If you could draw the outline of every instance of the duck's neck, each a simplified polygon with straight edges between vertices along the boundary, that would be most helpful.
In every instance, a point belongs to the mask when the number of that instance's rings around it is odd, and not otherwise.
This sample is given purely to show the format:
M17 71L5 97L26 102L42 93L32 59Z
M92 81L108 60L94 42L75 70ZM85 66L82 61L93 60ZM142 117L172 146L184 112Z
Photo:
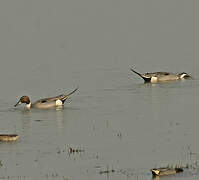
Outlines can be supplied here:
M27 104L26 103L26 108L29 109L31 108L31 103Z

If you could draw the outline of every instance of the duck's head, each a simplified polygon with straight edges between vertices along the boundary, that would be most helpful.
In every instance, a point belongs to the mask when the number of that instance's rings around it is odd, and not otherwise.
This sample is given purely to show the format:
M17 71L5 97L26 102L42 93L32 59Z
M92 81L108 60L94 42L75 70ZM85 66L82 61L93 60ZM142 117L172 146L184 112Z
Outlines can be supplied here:
M188 74L184 72L180 73L178 75L180 79L186 79L191 78L191 75Z
M17 105L23 104L21 103L30 104L30 100L28 96L22 96L19 101L15 104L15 108Z

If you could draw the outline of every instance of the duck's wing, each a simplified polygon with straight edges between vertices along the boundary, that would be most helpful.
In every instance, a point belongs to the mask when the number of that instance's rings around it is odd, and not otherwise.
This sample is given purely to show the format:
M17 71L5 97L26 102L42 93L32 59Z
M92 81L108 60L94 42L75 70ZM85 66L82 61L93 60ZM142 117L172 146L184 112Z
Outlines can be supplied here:
M156 76L162 76L173 75L173 73L167 72L155 72L151 73L146 73L143 75L151 77Z
M67 94L63 94L53 97L45 98L38 100L35 102L34 103L34 104L41 103L41 104L44 103L48 103L53 102L59 100L60 100L64 103L67 98L78 90L78 88L77 88L71 92Z
M47 103L55 101L59 99L63 96L65 95L60 95L58 96L52 97L40 99L35 102L34 103L34 104L39 103Z

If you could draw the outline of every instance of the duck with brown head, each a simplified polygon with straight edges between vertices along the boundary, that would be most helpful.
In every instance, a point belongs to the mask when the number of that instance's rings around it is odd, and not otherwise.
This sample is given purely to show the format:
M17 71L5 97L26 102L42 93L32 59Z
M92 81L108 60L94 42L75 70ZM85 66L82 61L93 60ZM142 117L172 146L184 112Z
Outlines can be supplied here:
M30 98L27 96L22 96L19 101L15 104L15 107L23 103L27 104L26 105L27 110L28 109L33 108L45 109L59 107L63 106L66 99L68 99L68 97L74 93L79 89L77 88L71 92L67 94L63 94L58 96L46 98L37 100L36 102L32 103L30 102Z
M14 105L15 107L23 103L24 103L27 105L25 106L30 108L31 106L30 100L28 96L22 96L18 102Z

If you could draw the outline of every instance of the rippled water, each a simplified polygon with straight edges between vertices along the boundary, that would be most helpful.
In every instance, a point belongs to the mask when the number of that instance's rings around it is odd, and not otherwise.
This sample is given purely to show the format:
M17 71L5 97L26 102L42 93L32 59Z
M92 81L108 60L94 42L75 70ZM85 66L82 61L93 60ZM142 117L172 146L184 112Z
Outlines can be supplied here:
M197 24L199 15L198 8L198 2L194 1L116 1L79 1L0 1L0 20L1 24L0 41L1 62L0 71L1 92L0 99L0 133L19 133L20 139L16 142L0 144L0 179L48 179L73 180L78 179L85 180L92 179L119 180L123 179L142 180L152 179L150 169L169 165L189 166L183 173L162 178L160 179L188 179L193 180L199 178L198 111L199 102L198 97L199 88L198 69L198 49L199 45L198 36L199 25ZM29 95L32 101L45 97L55 96L72 90L79 85L79 89L65 104L64 109L38 110L32 109L28 111L24 110L22 106L17 109L13 106L21 95ZM144 84L142 79L130 71L131 66L140 72L166 71L191 73L195 77L191 80L156 84Z

